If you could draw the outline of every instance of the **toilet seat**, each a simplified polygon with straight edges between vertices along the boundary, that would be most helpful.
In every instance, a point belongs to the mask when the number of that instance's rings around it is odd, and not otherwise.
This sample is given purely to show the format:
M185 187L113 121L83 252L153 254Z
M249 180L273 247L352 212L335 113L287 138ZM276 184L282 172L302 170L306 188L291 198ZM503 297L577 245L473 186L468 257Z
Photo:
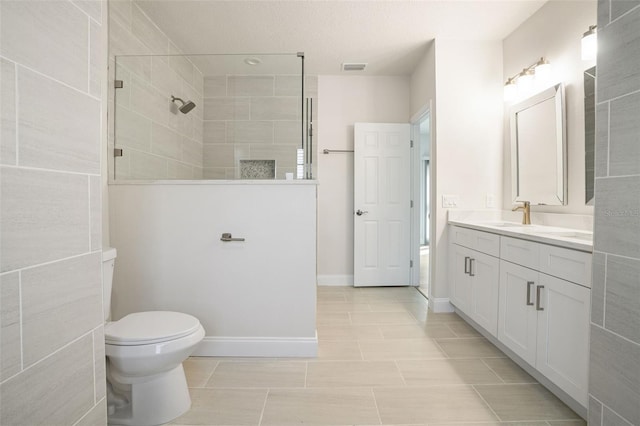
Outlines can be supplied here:
M188 314L168 311L150 311L146 312L139 312L130 314L117 321L109 323L105 326L105 343L109 345L124 346L132 346L147 345L171 341L190 335L196 332L201 326L198 319Z

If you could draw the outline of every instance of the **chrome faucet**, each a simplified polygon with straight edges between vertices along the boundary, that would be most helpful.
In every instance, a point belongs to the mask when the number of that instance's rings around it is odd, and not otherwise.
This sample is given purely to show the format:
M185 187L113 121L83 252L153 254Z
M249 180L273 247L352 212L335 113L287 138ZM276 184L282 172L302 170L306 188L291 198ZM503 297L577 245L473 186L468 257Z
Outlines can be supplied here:
M512 211L523 210L523 217L522 224L526 225L530 225L531 224L530 213L530 202L528 201L522 201L523 205L521 206L515 206L512 210Z

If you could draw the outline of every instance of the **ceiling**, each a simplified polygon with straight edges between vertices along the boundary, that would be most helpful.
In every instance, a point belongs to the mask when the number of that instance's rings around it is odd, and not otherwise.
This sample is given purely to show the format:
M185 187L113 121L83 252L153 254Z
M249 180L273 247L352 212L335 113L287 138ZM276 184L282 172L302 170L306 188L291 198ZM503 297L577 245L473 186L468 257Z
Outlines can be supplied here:
M340 74L342 62L365 62L369 64L364 72L351 72L368 75L410 75L422 57L430 41L437 37L461 40L502 40L542 6L547 0L460 0L384 1L367 0L351 1L295 0L268 1L172 0L140 0L136 2L185 53L289 53L304 52L307 74Z

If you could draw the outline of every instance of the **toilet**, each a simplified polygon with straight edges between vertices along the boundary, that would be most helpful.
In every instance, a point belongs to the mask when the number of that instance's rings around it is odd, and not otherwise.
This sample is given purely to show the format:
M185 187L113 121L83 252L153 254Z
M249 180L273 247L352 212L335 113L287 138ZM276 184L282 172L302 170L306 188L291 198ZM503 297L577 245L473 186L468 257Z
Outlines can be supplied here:
M204 329L197 318L183 313L164 311L155 311L132 313L117 321L109 322L113 271L117 253L115 248L103 249L103 274L105 329L105 352L107 359L107 391L108 425L157 425L169 422L188 411L191 405L191 401L182 363L195 349L205 335Z

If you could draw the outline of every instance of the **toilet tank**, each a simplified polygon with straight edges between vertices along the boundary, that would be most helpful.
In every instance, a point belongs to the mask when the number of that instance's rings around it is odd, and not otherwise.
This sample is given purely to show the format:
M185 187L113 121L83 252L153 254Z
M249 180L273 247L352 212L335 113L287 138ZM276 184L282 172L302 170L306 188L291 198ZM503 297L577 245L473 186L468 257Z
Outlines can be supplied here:
M104 248L102 254L102 258L103 264L102 268L103 280L103 300L104 320L106 321L110 319L111 296L115 259L117 256L117 252L115 248Z

